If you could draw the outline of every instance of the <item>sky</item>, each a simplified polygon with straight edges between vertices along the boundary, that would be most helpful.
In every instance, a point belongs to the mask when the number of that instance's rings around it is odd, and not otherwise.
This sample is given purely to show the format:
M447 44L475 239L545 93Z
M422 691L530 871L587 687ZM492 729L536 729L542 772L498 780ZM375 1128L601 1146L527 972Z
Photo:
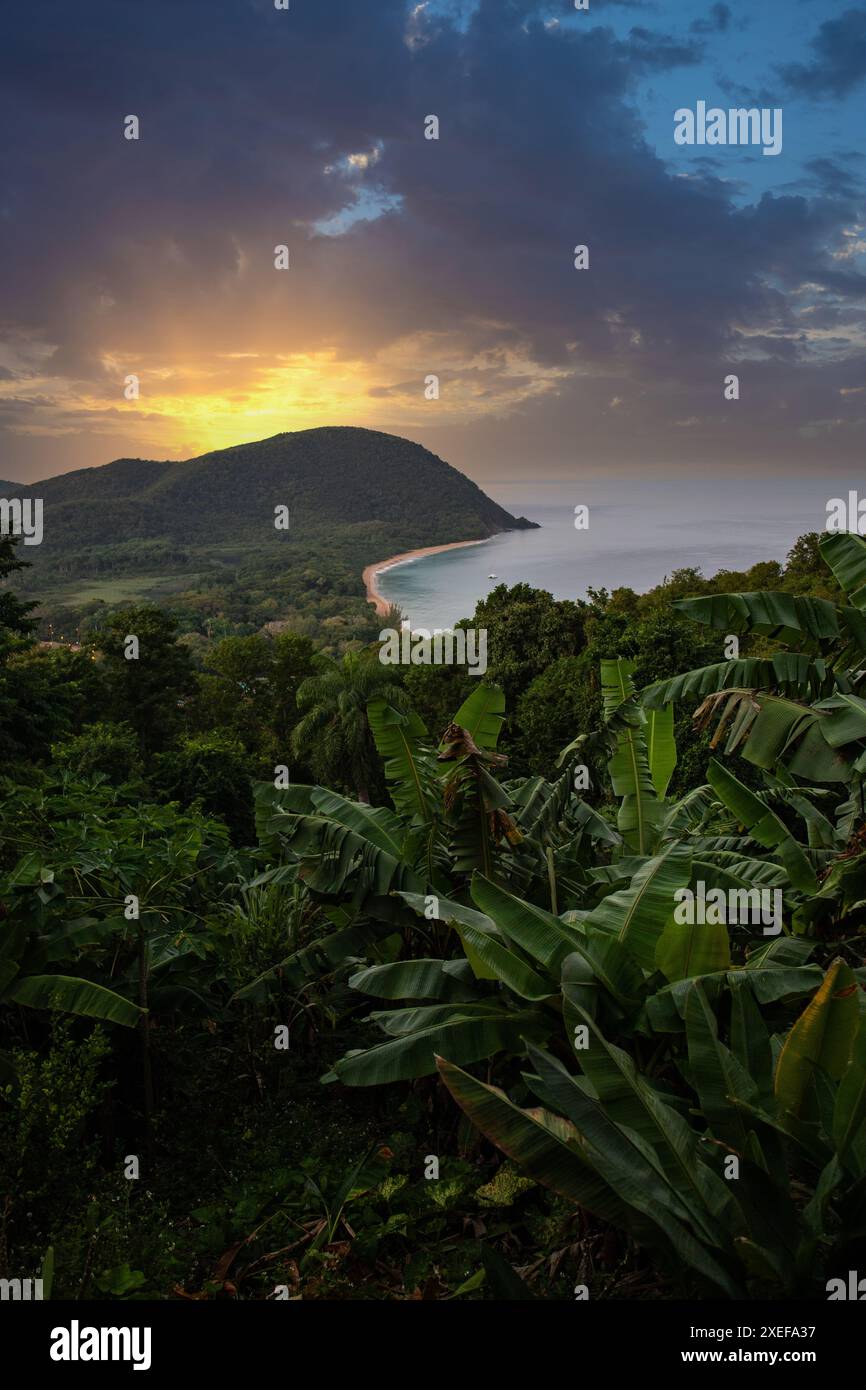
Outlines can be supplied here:
M27 482L122 457L179 459L284 431L339 424L386 430L421 442L479 481L714 476L747 488L750 478L827 473L857 485L866 443L866 6L831 0L592 0L583 12L570 0L290 0L286 10L269 0L20 1L4 10L0 67L0 479ZM773 157L753 145L677 145L675 112L698 105L782 110L783 149ZM589 247L589 269L575 270L574 246ZM725 379L739 377L739 400L725 399ZM289 269L275 268L275 247L288 247ZM425 139L429 115L439 117L439 140ZM138 118L138 140L124 138L130 114ZM439 377L438 400L424 390L429 376ZM139 398L127 399L129 376L139 379Z

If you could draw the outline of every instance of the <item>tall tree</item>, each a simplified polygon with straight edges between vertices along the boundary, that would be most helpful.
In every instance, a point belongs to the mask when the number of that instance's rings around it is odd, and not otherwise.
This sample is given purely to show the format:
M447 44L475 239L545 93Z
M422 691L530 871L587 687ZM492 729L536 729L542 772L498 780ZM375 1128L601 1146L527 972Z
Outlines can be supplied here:
M341 663L320 657L319 670L300 685L297 704L304 714L292 733L292 752L309 766L317 779L328 786L339 786L354 790L359 801L369 803L371 787L382 784L381 765L367 718L367 702L374 698L382 698L401 710L407 705L404 689L378 658L378 653L367 651L346 653Z
M291 732L300 717L297 704L297 694L302 681L314 673L316 652L310 637L289 633L272 639L261 635L228 637L217 644L205 657L205 671L198 678L198 692L190 714L191 727L197 732L206 733L218 728L230 730L257 764L262 775L277 762L284 762L289 753Z
M14 592L5 586L10 576L29 567L29 563L21 558L17 550L17 539L10 535L0 535L0 585L4 586L0 591L0 641L11 641L29 638L37 626L37 620L31 616L37 604L22 602Z
M115 612L89 641L89 647L100 657L105 678L107 712L112 719L127 722L137 733L143 753L147 755L164 749L180 727L182 706L195 692L195 679L188 650L177 642L177 623L171 615L154 606L141 605Z
M10 761L46 748L56 728L52 721L55 710L44 680L44 669L25 669L20 659L34 647L33 633L38 621L31 616L36 604L22 602L6 582L12 576L30 566L18 554L16 537L0 534L0 616L0 757Z

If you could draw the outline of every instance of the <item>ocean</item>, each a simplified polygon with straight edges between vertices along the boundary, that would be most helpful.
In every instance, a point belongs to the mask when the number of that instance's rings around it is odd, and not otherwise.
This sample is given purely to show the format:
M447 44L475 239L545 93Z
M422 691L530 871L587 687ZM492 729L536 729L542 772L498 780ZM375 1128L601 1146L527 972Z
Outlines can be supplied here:
M807 479L676 479L661 481L592 479L571 487L555 482L482 484L486 493L511 512L538 522L541 529L502 534L479 545L432 555L392 568L379 577L378 586L384 598L400 607L415 628L444 628L473 615L477 601L498 585L524 583L550 591L556 599L585 597L588 589L630 587L642 593L682 567L696 567L708 578L721 569L742 570L762 560L784 560L794 541L803 533L825 529L828 499L845 495L857 480L829 478L825 475ZM589 529L575 529L575 506L589 507Z

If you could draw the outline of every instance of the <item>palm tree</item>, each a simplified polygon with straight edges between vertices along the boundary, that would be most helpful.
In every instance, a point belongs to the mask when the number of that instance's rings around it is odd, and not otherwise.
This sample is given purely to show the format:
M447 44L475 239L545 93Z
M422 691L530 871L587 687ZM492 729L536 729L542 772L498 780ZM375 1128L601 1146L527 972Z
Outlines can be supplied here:
M317 672L305 680L298 689L298 707L305 712L292 734L292 752L307 764L318 781L327 786L344 786L354 791L359 801L369 804L371 784L381 779L381 764L370 729L366 707L370 699L381 698L402 711L407 705L406 693L379 660L377 652L367 649L360 652L347 652L340 662L321 656Z

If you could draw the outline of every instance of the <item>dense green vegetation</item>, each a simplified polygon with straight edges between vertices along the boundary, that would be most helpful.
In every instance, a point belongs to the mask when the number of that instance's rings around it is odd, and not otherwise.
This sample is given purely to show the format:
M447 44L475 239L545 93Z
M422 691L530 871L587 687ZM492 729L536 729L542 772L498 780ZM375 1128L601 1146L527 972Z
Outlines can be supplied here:
M866 1212L866 1027L863 1023L866 721L866 541L840 535L802 537L786 563L706 579L688 570L643 596L625 589L564 603L524 586L495 589L470 621L489 630L489 672L483 683L452 668L382 666L370 641L349 638L337 654L327 628L189 636L171 610L143 603L104 614L77 651L37 646L22 551L0 542L0 978L0 1277L31 1276L44 1267L56 1298L405 1298L590 1297L824 1298L827 1278L862 1266ZM779 920L680 920L683 892L769 893Z

